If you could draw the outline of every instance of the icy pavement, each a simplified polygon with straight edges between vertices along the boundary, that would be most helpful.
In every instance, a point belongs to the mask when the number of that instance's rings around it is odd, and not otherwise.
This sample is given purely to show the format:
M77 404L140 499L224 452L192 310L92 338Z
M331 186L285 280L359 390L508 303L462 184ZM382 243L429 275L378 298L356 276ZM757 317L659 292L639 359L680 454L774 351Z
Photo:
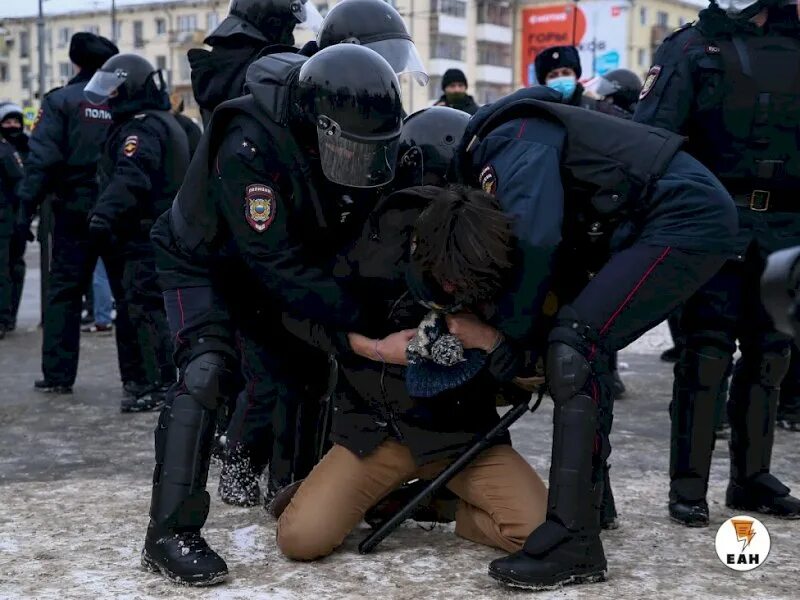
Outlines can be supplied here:
M522 593L506 591L486 575L487 563L502 553L458 539L447 526L428 531L408 524L383 543L374 555L360 556L355 548L367 530L359 530L331 557L314 564L293 563L280 556L274 544L274 522L259 510L227 507L216 498L216 468L209 479L213 501L205 536L228 561L232 577L227 585L201 590L179 588L139 569L138 558L147 521L155 414L122 415L117 411L120 393L112 338L84 338L80 371L73 398L42 396L31 391L32 381L39 376L39 335L36 329L36 307L29 303L20 330L0 343L0 599L145 598L274 599L356 598L405 599L520 598ZM772 550L765 565L747 574L730 571L717 560L713 539L720 524L733 514L723 506L728 463L724 443L719 443L712 472L710 497L713 524L707 529L685 529L669 522L666 509L669 422L667 414L672 368L656 359L668 342L662 326L621 354L629 396L617 404L611 463L620 516L620 529L603 534L610 570L609 582L541 594L537 598L679 599L714 598L759 600L797 598L800 584L796 563L800 558L800 523L762 518L772 538ZM525 416L512 433L516 446L546 478L550 450L552 410L547 400L538 414ZM800 491L800 435L777 431L774 470L789 485Z

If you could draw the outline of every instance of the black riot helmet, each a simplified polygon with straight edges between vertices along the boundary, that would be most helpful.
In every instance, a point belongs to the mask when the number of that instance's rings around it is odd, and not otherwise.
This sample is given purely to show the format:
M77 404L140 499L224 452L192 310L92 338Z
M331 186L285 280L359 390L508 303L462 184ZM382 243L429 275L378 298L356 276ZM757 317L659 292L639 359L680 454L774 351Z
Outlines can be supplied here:
M390 65L376 52L357 45L340 44L318 52L305 63L300 70L295 93L296 115L307 130L313 128L319 147L320 162L325 177L334 183L355 188L379 187L392 181L402 123L402 106L398 80Z
M317 44L320 50L341 43L351 43L366 46L384 57L398 75L406 73L412 74L417 82L422 86L427 85L429 78L421 58L401 16L394 7L382 0L344 0L333 7L326 16L317 35Z
M753 17L765 8L791 8L797 6L797 0L711 0L711 6L715 5L722 9L730 16L734 18L748 19Z
M396 188L424 185L435 185L442 186L447 183L447 174L457 148L464 134L470 119L470 115L462 111L446 107L430 107L417 112L407 117L404 121L399 145Z
M95 73L84 89L84 94L88 101L96 105L108 102L113 113L118 114L138 111L149 108L165 110L169 108L169 99L162 73L154 68L150 62L137 54L119 54L106 61Z
M206 39L206 43L213 46L220 40L237 36L242 36L266 43L293 43L292 33L298 22L316 33L322 22L322 17L311 0L231 0L228 15Z
M627 111L632 112L638 100L642 86L642 80L633 72L627 69L617 69L606 73L603 77L615 87L612 93L605 95L611 98L614 104Z

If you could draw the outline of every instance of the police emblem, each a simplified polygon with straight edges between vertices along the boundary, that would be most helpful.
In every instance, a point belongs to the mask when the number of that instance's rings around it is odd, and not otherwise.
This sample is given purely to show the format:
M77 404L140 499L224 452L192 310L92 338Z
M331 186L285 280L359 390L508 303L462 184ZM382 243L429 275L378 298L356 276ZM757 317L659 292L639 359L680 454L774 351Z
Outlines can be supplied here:
M138 136L132 135L127 137L124 141L123 146L123 155L129 158L135 155L138 149L138 142L139 144Z
M654 65L649 71L639 96L640 100L644 99L650 92L653 88L662 70L662 67L658 65Z
M274 193L271 187L261 184L253 184L246 187L245 195L245 216L248 223L254 230L260 233L266 231L274 219L275 215L274 197Z
M479 182L484 192L493 196L496 194L497 184L497 178L496 173L492 165L490 164L483 168L479 176Z

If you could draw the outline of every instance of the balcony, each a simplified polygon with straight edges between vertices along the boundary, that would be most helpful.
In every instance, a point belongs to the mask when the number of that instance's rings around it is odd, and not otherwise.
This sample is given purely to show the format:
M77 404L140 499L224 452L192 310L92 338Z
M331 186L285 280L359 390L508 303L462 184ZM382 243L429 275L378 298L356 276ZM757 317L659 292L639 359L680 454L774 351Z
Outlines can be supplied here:
M444 14L440 14L431 16L431 34L442 34L465 37L467 36L468 28L466 18L455 17Z
M512 68L492 65L482 65L478 64L476 68L475 75L477 81L494 84L505 85L511 85L513 82L513 75Z
M491 24L486 23L482 24L478 24L476 28L476 37L478 41L483 41L497 43L512 44L513 38L513 33L512 28Z

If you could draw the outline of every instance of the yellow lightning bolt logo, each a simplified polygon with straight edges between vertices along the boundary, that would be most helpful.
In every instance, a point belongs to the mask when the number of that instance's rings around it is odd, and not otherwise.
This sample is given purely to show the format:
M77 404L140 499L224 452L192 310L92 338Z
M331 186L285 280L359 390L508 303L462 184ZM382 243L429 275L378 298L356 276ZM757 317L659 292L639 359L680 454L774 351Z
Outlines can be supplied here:
M744 542L742 549L742 553L751 542L755 534L753 530L753 521L745 519L732 519L732 524L735 530L738 541Z

